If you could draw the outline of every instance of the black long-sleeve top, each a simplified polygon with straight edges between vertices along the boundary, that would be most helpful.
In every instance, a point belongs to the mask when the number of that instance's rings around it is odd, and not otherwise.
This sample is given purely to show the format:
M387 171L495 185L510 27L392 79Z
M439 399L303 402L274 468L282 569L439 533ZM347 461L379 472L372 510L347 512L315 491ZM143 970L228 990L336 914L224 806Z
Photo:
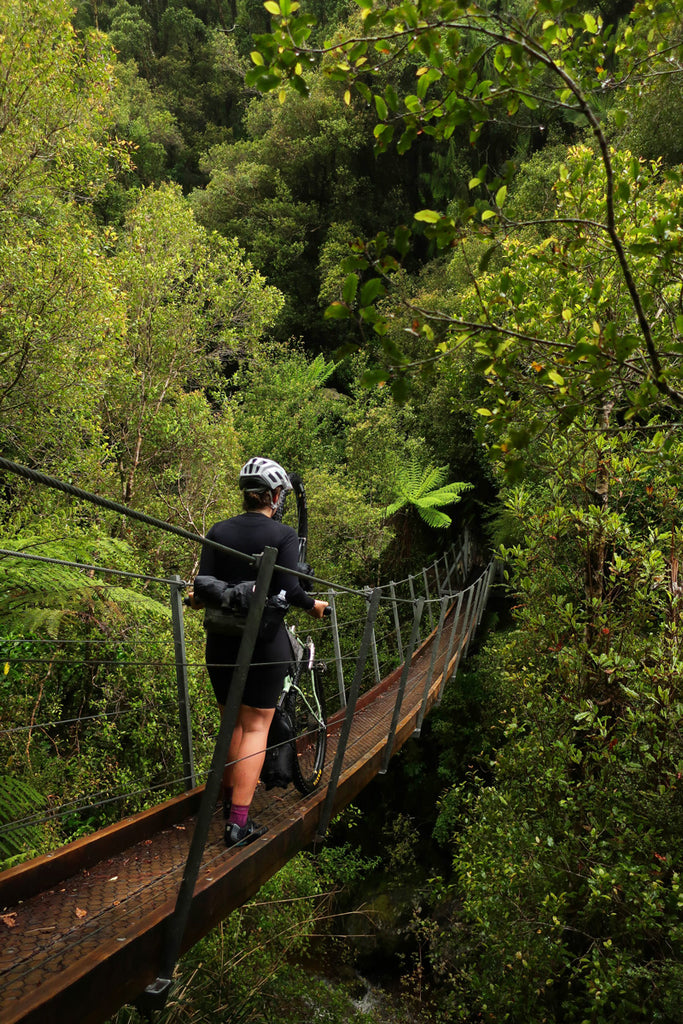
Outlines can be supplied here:
M268 592L270 597L284 590L289 604L308 610L314 606L314 599L302 589L297 577L286 570L296 570L298 565L298 537L292 528L259 512L248 512L214 524L207 533L207 538L249 555L261 554L267 545L278 549L275 569ZM245 561L209 546L203 546L198 575L215 577L231 584L256 579L257 567Z

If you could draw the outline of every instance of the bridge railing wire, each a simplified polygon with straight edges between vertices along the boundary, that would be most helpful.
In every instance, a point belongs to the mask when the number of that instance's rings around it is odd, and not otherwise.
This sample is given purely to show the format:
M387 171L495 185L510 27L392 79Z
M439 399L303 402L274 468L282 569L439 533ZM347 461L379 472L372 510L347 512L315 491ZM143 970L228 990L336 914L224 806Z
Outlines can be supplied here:
M130 639L112 630L112 615L102 612L114 590L111 584L92 585L91 576L109 571L104 567L32 555L25 560L87 575L83 585L89 602L84 638L61 634L71 644L59 646L60 630L55 627L61 608L40 608L46 628L52 623L55 645L51 658L35 653L46 649L36 644L17 649L26 638L9 635L0 640L0 664L5 666L4 678L18 674L25 676L24 698L18 702L29 715L29 726L3 721L0 730L0 753L10 752L3 762L11 765L25 740L26 760L33 769L31 758L47 762L45 751L60 756L60 733L66 731L78 749L85 740L80 730L100 728L98 753L105 758L115 725L134 707L136 728L141 714L158 715L156 691L151 708L129 694L116 693L115 708L109 707L111 678L149 673L174 667L180 756L170 757L164 765L165 777L112 796L103 789L76 793L49 812L67 818L90 813L120 800L141 799L178 784L193 785L195 780L192 722L190 683L199 663L187 655L182 595L185 584L178 576L169 580L112 570L141 583L168 587L173 658L160 654L159 617L151 640L156 657L127 656L116 642ZM440 670L440 695L447 680L457 669L480 619L493 576L492 564L476 575L469 539L466 534L457 552L455 547L414 576L381 587L353 589L314 577L308 579L326 592L332 606L332 630L309 626L321 651L335 664L341 726L318 825L319 839L326 834L342 769L358 738L348 745L358 698L404 661L385 744L384 771L390 757L408 669L414 651L430 632L437 640L422 658L424 697L417 728L419 732L434 673ZM146 993L157 1006L163 1005L181 945L227 752L258 630L259 612L251 608L235 668L234 681L220 725L174 911L167 931L160 975ZM4 821L8 778L0 776L0 858L12 835L28 843L38 827L50 818L30 803L40 794L28 784L13 787L20 795L14 821ZM202 544L221 545L0 458L0 467ZM268 547L261 556L250 558L227 549L257 567L256 599L265 601L277 553ZM0 609L27 611L28 597L41 591L35 576L22 588L0 591ZM342 652L342 631L350 630L354 648L361 632L357 653L350 659ZM76 715L62 712L66 692L79 708ZM174 731L164 722L164 751ZM2 550L0 557L18 559L23 553ZM94 640L103 645L93 658L90 643ZM448 629L447 651L441 643L444 629ZM91 772L98 759L90 756L88 762ZM40 645L49 644L49 636L40 635ZM181 761L182 773L169 770ZM450 606L452 623L447 626L447 612Z
M161 715L166 745L170 735L177 737L173 756L164 756L167 779L151 778L148 786L136 786L131 778L127 791L102 799L100 791L51 808L42 820L88 814L111 803L135 800L164 787L183 784L188 788L195 783L192 712L196 718L197 691L207 692L203 659L187 654L181 594L187 584L178 577L167 579L86 563L0 548L0 558L24 559L34 570L33 578L26 581L26 594L41 590L34 568L41 563L56 572L61 568L80 571L88 588L107 591L99 576L118 577L168 590L171 622L164 655L160 657L159 636L155 636L156 657L144 657L145 639L108 635L62 636L60 640L32 635L30 639L5 636L0 652L0 666L5 665L7 674L28 673L42 700L44 687L38 675L42 671L54 678L60 667L58 653L69 651L72 674L78 675L76 655L80 647L81 668L94 682L99 672L139 671L176 673L176 700L168 699L172 689L165 680L163 701L157 702L158 692L152 705L133 704L129 709L120 695L115 708L93 707L83 695L78 714L59 720L57 709L48 708L48 715L37 721L40 701L31 706L34 692L24 694L24 708L30 712L30 724L0 722L0 747L12 744L16 755L20 738L31 737L26 746L28 753L37 737L54 752L61 750L55 733L58 726L72 731L71 742L81 746L82 736L73 732L97 723L104 732L129 714ZM417 642L434 629L444 595L452 595L464 586L473 569L472 547L467 534L457 549L454 545L420 573L378 588L352 588L309 576L319 595L335 603L339 612L332 625L308 624L302 635L313 634L320 656L337 669L327 675L328 707L345 709L351 690L354 702L402 661L409 642L416 601L424 602L425 611ZM185 530L0 458L0 467L34 481L116 511L199 544L223 546ZM359 653L346 653L363 631L367 634L361 672ZM480 601L464 601L467 608L465 624L472 621ZM23 828L40 820L39 812L17 819ZM230 553L258 566L259 556L253 558L227 548ZM0 823L0 858L4 832L10 832L11 823ZM210 739L211 727L195 728L195 732ZM54 642L53 655L45 657L38 653ZM140 649L143 656L124 655L127 647ZM198 621L194 621L193 650L197 650ZM370 601L374 600L372 627L368 629ZM173 706L171 725L166 704ZM182 772L173 771L181 757ZM19 644L27 645L21 655L17 650ZM93 656L96 644L104 649ZM108 653L115 644L116 654Z
M4 583L0 585L0 763L4 766L0 773L0 863L8 864L28 854L46 852L72 838L158 802L162 791L171 796L196 784L193 767L183 756L177 687L178 660L169 599L159 600L160 590L172 595L180 589L177 580L3 548L0 552ZM213 702L196 687L195 717L201 723L214 715ZM187 659L185 675L197 677L206 671L199 649L193 662ZM59 772L58 763L69 764L68 772ZM117 581L126 578L125 593Z

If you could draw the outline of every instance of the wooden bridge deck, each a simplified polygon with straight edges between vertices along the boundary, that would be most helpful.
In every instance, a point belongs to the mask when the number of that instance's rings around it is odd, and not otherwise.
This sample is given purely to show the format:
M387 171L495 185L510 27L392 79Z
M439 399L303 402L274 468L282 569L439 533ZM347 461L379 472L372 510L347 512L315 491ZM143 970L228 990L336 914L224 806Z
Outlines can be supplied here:
M165 929L172 915L202 791L201 787L42 857L0 874L0 905L5 923L0 920L0 1024L64 1024L72 1021L87 1024L104 1021L158 977ZM248 846L228 852L223 844L223 813L218 807L212 821L182 948L188 949L237 906L248 900L288 859L315 840L339 733L331 723L324 783L306 799L292 790L257 791L253 815L269 828L265 836ZM336 813L346 806L381 769L401 672L400 667L359 701L332 812ZM397 750L413 735L419 715L432 653L433 635L418 649L412 661L393 749ZM427 708L432 706L439 693L451 626L447 618L436 659Z

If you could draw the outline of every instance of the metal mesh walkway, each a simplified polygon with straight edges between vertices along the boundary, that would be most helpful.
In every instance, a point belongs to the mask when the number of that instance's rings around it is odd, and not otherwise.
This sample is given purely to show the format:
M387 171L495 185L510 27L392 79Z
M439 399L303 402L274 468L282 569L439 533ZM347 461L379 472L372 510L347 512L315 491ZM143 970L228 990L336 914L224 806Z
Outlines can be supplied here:
M0 941L0 1024L52 1024L100 1022L131 1000L157 977L165 929L173 912L201 794L201 788L48 855L0 874L0 904L5 922ZM339 733L340 716L330 722L327 763L321 787L305 799L291 789L256 792L253 815L269 829L262 838L244 849L226 851L223 841L223 820L220 808L214 814L183 943L186 950L230 912L245 901L294 854L315 840ZM339 812L381 770L402 670L397 669L358 702L332 810ZM412 660L393 746L395 752L413 733L423 705L427 677L431 666L432 674L426 708L432 707L441 687L450 629L443 629L437 654L433 655L434 636L419 648Z

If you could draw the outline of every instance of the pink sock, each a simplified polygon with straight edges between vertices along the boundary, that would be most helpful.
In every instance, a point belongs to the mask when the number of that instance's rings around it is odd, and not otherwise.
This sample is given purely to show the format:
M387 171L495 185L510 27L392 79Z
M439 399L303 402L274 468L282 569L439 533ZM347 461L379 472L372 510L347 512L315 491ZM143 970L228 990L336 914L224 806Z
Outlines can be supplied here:
M237 805L233 803L231 806L230 812L228 820L228 824L237 824L238 826L243 828L247 823L248 817L249 805Z

